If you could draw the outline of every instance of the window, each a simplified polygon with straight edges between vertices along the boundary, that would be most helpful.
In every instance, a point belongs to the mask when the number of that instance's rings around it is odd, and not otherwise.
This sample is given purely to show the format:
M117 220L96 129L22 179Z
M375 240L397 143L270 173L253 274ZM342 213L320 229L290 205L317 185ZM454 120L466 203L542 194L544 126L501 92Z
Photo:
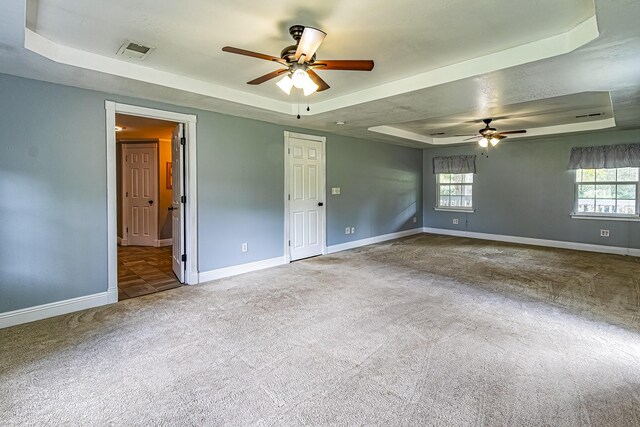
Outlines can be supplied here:
M576 206L575 213L579 215L616 216L638 216L638 192L639 168L635 167L625 168L595 169L576 169Z
M437 175L437 187L438 191L437 204L437 208L457 210L472 210L472 195L473 173L457 174L442 173Z

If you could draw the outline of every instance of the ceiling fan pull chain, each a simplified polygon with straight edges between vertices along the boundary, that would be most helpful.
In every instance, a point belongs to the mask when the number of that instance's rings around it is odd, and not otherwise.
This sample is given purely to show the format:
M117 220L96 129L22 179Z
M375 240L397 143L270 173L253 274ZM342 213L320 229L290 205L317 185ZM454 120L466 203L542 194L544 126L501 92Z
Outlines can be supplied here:
M300 105L299 99L300 97L300 90L298 90L297 93L297 111L298 111L297 115L297 119L300 119L301 117L299 113Z
M307 98L307 106L306 111L310 112L308 111L310 111L309 103L309 99L311 95L308 95Z

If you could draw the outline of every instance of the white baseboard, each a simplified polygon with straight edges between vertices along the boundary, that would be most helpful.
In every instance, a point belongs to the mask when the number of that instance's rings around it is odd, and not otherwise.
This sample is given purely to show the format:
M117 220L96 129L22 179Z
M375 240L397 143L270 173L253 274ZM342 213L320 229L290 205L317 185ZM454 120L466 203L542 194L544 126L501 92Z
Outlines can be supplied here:
M16 325L70 313L77 311L109 304L117 302L118 298L117 289L99 293L75 298L7 312L0 314L0 329Z
M264 269L286 264L286 261L284 257L275 257L277 258L268 259L255 262L238 265L199 273L198 278L198 282L201 283L232 276Z
M120 237L117 237L117 244L120 246L128 246L128 239Z
M164 239L156 240L155 242L155 246L158 247L171 246L172 244L172 238L168 238L170 239Z
M416 228L414 229L391 233L364 239L357 240L336 245L328 246L327 253L333 253L356 248L376 243L387 241L411 235L419 234L423 232L423 228Z
M594 252L606 253L623 255L640 256L640 249L610 246L551 240L513 236L474 232L459 230L445 229L424 227L423 232L428 233L488 240L548 247Z

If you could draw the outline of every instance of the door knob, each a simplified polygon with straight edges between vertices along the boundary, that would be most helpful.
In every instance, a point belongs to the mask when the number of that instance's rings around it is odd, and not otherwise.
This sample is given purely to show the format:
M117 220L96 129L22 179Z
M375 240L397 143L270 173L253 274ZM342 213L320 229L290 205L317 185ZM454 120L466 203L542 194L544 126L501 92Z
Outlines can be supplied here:
M149 205L153 205L153 200L150 200L148 201Z
M168 209L168 211L173 211L175 208L173 206L169 206Z
M319 206L323 206L324 205L323 202L319 202L318 205Z

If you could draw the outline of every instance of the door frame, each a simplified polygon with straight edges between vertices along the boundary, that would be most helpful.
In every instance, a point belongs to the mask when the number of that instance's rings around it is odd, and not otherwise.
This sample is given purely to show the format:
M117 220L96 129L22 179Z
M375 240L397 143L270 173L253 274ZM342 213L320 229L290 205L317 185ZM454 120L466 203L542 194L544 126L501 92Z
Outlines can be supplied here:
M286 263L291 263L291 258L289 242L290 238L290 202L288 197L290 189L290 178L289 174L290 164L290 158L289 154L290 148L290 138L300 139L320 142L322 149L322 181L321 185L322 191L321 195L324 203L324 211L321 223L321 232L323 236L322 255L327 254L327 241L326 226L327 214L326 179L326 136L320 136L296 133L288 131L284 131L284 209L285 213L284 224L284 257Z
M116 157L116 113L172 121L184 124L186 143L185 155L183 168L186 168L185 179L185 188L187 199L185 206L184 216L186 230L184 238L187 255L185 275L185 284L198 284L197 207L197 169L196 152L197 146L196 131L197 115L186 114L119 103L113 101L105 100L106 117L107 201L107 232L108 288L109 302L118 302L117 273L117 210Z
M125 193L128 186L127 175L125 169L125 161L127 153L127 146L130 145L136 146L153 145L156 152L157 174L155 178L156 186L156 190L154 196L154 200L159 201L159 178L160 174L159 157L159 139L133 139L129 140L123 139L116 139L116 149L118 143L120 144L122 157L121 162L121 197L118 201L121 207L120 211L122 216L121 229L120 231L122 235L121 246L128 246L128 237L127 228L129 224L129 204L128 206L129 198L125 197ZM158 231L158 227L156 226L154 245L157 247L159 238Z

